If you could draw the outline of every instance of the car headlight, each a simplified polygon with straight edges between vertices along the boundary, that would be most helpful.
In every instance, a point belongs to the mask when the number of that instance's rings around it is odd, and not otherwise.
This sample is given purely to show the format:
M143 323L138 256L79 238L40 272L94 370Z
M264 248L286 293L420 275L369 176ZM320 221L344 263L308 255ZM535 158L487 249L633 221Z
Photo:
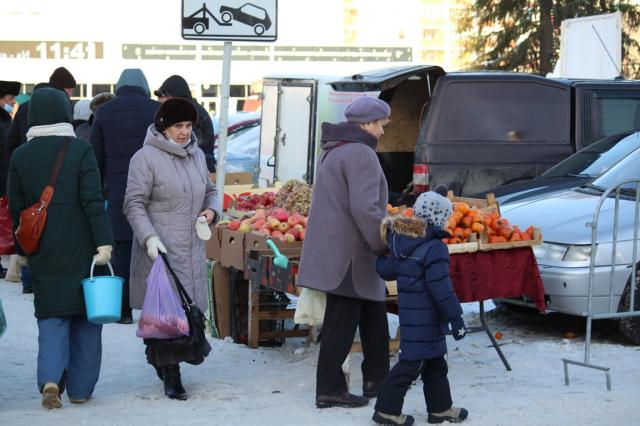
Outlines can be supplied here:
M562 260L565 261L589 261L591 256L591 245L571 245L566 252Z
M542 244L533 247L534 254L536 258L541 259L551 260L558 261L562 261L567 251L568 246L566 245L550 243L543 242Z

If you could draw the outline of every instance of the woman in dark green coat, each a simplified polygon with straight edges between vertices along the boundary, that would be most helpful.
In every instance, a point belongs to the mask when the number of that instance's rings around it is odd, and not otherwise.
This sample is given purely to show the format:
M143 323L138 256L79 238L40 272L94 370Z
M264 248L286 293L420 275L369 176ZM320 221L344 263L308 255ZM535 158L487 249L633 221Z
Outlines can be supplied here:
M20 213L38 201L42 191L49 181L56 158L65 139L69 142L55 185L53 198L47 210L47 223L41 237L39 251L26 256L32 277L35 310L39 331L39 344L37 377L39 389L43 394L43 406L50 408L61 408L60 395L66 387L71 402L82 403L90 398L98 379L101 360L101 326L87 322L81 280L89 275L92 259L104 266L110 259L113 241L110 225L105 211L96 159L89 143L74 136L71 104L65 92L50 88L36 90L31 98L28 119L30 129L27 134L28 142L14 151L9 166L9 208L12 215L14 230L18 227ZM17 253L24 256L23 249L16 244Z

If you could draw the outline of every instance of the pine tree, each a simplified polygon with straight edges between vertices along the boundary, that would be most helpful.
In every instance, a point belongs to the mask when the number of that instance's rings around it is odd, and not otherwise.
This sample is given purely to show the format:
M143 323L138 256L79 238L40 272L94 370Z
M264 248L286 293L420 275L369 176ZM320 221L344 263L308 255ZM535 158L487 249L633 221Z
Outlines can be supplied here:
M560 34L560 26L564 19L610 13L620 11L623 16L623 60L622 73L627 78L637 78L640 74L640 63L636 59L640 51L640 43L630 35L637 30L640 19L640 8L627 0L620 1L604 0L591 1L579 0L473 0L461 18L460 30L466 35L463 42L465 53L475 58L470 65L471 69L507 70L538 73L544 75L552 71L559 54Z

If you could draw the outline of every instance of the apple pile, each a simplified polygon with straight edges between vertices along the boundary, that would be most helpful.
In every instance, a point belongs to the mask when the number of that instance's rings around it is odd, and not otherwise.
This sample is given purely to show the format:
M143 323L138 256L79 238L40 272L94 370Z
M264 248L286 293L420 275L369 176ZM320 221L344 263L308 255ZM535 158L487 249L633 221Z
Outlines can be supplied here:
M273 207L276 196L275 192L265 192L261 194L242 193L235 197L235 209L245 211L253 211L262 208L268 209Z
M229 222L228 229L245 233L255 231L260 234L267 236L273 239L278 239L283 242L304 241L305 237L307 222L307 217L297 213L291 214L284 209L280 208L275 208L267 210L262 208L258 208L253 216L242 220L236 220Z

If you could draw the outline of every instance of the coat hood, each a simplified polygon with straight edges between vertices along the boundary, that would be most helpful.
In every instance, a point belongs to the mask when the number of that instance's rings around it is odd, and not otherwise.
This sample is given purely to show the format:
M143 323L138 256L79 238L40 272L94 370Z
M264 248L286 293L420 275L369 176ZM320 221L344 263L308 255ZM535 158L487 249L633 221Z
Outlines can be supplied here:
M326 122L324 122L321 127L322 131L321 142L322 149L326 150L333 147L339 143L344 142L352 142L363 143L369 146L375 151L377 147L378 141L376 137L368 132L362 129L358 124L345 122L335 124Z
M119 79L116 85L116 94L122 87L129 86L137 87L142 89L146 97L150 97L150 89L146 78L142 70L138 69L125 69L121 74Z
M154 92L158 97L164 93L173 97L180 97L188 99L192 99L191 91L190 90L188 84L184 78L178 75L173 75L165 80L159 89Z
M409 257L415 248L435 238L438 239L448 237L448 233L440 228L426 224L422 219L415 217L393 216L386 218L382 221L380 231L382 240L388 244L392 256L398 259L404 259Z
M72 105L66 93L60 90L52 88L43 88L35 91L30 99L28 113L28 127L48 125L60 123L72 123L73 116Z
M195 134L192 131L190 142L185 146L180 146L169 141L164 135L156 129L154 125L150 125L147 130L147 133L144 141L144 145L150 145L155 147L170 154L182 157L186 157L188 155L193 155L194 151L198 148L196 141L197 141Z

